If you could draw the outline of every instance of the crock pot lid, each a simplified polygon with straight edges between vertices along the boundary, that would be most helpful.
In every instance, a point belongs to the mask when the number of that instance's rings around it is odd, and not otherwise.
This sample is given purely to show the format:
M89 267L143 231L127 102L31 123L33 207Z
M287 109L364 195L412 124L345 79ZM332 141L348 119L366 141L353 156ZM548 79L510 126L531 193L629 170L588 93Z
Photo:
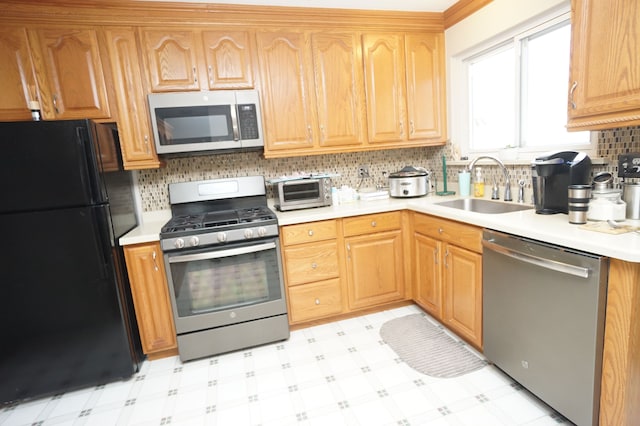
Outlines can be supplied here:
M414 177L427 176L428 172L424 170L419 170L412 166L407 166L400 170L401 171L395 172L390 174L389 177Z

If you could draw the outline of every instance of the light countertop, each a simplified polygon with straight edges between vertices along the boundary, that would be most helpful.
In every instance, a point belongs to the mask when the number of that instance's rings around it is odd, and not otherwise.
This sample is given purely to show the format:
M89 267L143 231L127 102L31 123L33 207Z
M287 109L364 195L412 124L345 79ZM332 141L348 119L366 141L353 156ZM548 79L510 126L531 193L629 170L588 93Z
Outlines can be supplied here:
M428 196L416 198L393 198L371 201L361 201L334 206L285 212L276 211L279 226L323 220L406 209L471 224L478 226L521 236L587 252L620 259L631 262L640 262L640 233L631 232L617 235L582 229L579 225L569 224L567 214L539 215L532 209L508 213L494 214L476 213L438 205L439 202L459 198L455 196ZM119 239L122 245L158 241L160 229L170 217L170 211L144 213L141 225Z

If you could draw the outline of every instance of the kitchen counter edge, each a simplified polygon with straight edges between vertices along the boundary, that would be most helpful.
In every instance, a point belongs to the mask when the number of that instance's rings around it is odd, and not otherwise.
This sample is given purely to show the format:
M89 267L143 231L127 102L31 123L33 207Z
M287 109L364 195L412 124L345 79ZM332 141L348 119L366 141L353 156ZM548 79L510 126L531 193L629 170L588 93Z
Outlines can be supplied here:
M371 201L360 201L327 207L281 212L273 209L273 200L269 200L269 205L276 213L279 225L282 226L370 214L402 210L406 209L528 238L582 251L635 263L640 263L640 233L610 234L582 229L579 225L569 224L566 214L546 215L537 215L533 208L516 212L496 214L481 214L438 205L439 202L460 198L456 196L429 196L415 198L393 198ZM145 212L139 226L119 239L121 245L126 245L158 241L160 228L170 219L170 211Z

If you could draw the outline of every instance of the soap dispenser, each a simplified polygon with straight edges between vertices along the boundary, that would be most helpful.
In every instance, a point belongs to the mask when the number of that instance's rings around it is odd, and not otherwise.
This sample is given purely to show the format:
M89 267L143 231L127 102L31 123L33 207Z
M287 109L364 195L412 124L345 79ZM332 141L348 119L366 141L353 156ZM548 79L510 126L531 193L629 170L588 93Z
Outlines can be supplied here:
M482 174L481 167L476 167L475 171L474 188L474 196L480 198L484 197L484 191L485 187L484 178Z

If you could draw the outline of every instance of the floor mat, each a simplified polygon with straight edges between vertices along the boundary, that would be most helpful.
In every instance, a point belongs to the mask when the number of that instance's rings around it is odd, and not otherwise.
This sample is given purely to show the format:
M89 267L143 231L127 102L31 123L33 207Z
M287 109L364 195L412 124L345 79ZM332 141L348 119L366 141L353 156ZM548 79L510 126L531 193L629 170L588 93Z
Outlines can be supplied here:
M482 368L488 363L472 353L462 344L449 336L421 314L412 314L385 322L381 327L380 334L382 338L398 355L400 359L419 372L433 377L446 378L457 377Z

